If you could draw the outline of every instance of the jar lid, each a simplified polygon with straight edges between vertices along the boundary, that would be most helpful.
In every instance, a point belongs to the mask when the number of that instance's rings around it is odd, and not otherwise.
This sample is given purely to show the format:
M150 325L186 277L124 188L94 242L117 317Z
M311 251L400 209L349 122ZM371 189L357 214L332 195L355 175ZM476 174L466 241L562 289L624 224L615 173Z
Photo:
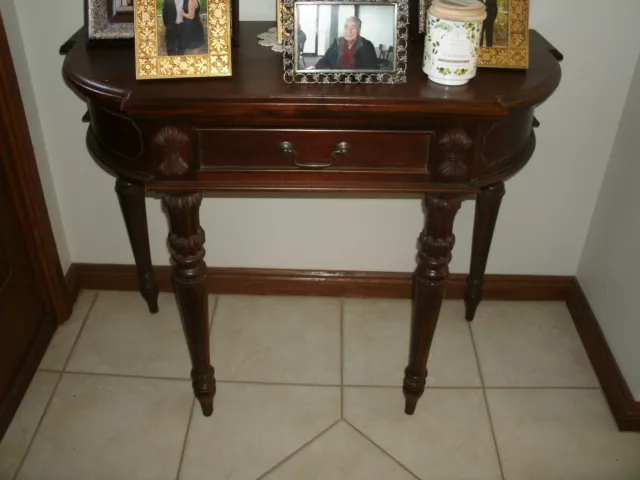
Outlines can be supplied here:
M428 12L433 16L446 20L457 21L481 21L485 19L487 15L486 11L486 7L484 3L478 0L434 0Z

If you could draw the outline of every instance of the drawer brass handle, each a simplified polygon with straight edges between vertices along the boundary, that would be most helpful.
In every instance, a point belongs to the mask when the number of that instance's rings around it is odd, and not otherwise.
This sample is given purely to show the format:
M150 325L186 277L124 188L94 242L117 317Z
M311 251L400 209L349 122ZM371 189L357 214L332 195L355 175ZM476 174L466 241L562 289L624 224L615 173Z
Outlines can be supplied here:
M286 141L281 143L279 147L280 151L283 156L293 156L293 160L295 165L300 168L307 169L324 169L330 167L333 163L333 161L326 163L304 163L298 161L298 153L295 148L291 142Z
M350 144L346 142L342 142L336 145L334 149L331 153L331 162L323 163L304 163L298 161L298 154L294 146L291 142L286 141L281 143L279 147L280 151L283 156L293 156L294 164L300 168L313 169L324 169L330 167L337 160L336 156L348 156L351 148Z
M336 156L348 156L350 152L351 146L349 143L345 142L340 142L342 143L337 144L335 148L332 152L331 154L332 162L336 161Z
M280 142L279 149L280 151L283 156L292 155L293 155L295 160L297 157L297 152L295 148L291 142L285 141L281 143Z

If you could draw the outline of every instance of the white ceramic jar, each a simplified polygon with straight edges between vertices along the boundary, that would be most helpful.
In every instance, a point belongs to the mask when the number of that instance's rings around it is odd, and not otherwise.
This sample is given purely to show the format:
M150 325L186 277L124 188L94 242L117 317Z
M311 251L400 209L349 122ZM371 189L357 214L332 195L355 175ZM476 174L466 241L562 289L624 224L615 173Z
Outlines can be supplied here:
M423 71L428 75L429 79L437 83L454 86L467 84L476 75L478 54L483 22L487 16L485 4L477 0L434 0L428 11L423 62Z

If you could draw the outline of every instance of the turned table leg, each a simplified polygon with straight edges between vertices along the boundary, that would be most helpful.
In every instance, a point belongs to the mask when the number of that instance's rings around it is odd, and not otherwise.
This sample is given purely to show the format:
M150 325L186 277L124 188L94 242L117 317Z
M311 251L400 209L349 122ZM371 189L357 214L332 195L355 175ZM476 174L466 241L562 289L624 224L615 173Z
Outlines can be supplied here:
M210 362L208 308L208 299L206 289L207 268L204 261L205 251L203 247L206 235L200 225L199 210L202 199L202 193L191 193L187 194L165 194L162 201L168 212L171 231L168 238L168 242L173 262L172 270L174 286L192 365L191 377L194 393L201 405L204 416L210 416L213 411L213 401L216 390L214 370Z
M119 201L136 264L140 293L146 301L151 313L158 313L158 288L151 260L146 212L144 187L137 184L130 183L118 177L115 188Z
M474 226L470 273L467 279L467 286L465 296L465 318L469 321L473 320L478 306L482 298L485 272L496 223L505 189L503 181L483 189L477 196Z
M403 390L405 398L405 413L413 415L418 400L424 392L427 374L427 361L440 310L449 273L448 266L451 260L451 255L455 240L452 230L455 216L461 205L461 197L427 195L425 200L427 212L426 227L420 235L419 244L419 262L413 277L413 299L409 363L405 371Z

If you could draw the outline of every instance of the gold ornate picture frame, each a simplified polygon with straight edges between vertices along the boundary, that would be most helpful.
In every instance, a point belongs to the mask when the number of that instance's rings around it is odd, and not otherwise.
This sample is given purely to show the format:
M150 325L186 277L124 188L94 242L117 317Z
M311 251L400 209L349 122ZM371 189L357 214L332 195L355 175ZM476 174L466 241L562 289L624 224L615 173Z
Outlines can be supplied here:
M482 43L479 52L478 67L490 68L527 69L529 62L529 0L480 0L487 5L488 16L483 27ZM419 4L411 12L418 10L419 20L419 34L425 31L427 11L432 0L415 0ZM492 46L487 45L488 36L487 26L490 22L493 26L491 36L495 34L499 41L491 42Z
M188 23L175 19L176 13L169 11L175 0L136 0L134 16L135 28L136 78L140 80L182 78L232 76L231 50L231 29L230 0L198 0L199 5L205 4L206 8L202 9L199 16L195 20L200 22L204 37L196 48L186 48L194 46L193 35L184 39L174 33L182 31L185 36L187 29L181 25ZM167 19L162 17L166 1L168 3L170 27L175 27L174 23L180 25L180 30L172 28L171 40L167 36ZM183 44L169 52L169 41L179 43L184 40ZM189 32L193 25L189 24ZM186 6L189 0L184 0Z
M276 0L276 4L277 26L277 38L278 44L283 45L283 29L282 10L282 6L283 0Z
M529 0L506 0L507 6L507 40L505 46L481 46L478 58L478 67L493 68L527 69L529 64Z

